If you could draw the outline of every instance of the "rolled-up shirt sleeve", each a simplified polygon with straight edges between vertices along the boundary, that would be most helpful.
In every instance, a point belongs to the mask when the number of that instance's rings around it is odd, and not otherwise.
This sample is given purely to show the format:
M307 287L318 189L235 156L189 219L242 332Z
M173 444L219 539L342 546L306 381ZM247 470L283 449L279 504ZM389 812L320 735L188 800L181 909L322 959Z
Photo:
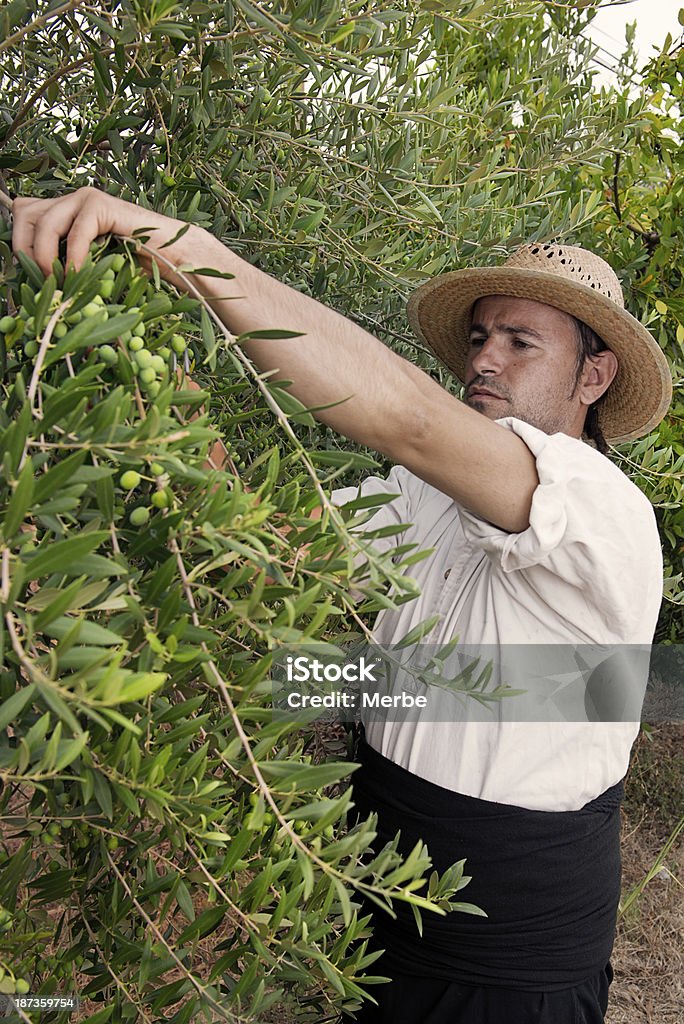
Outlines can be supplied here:
M559 580L585 592L589 600L599 594L607 608L624 609L624 589L627 584L651 592L652 587L662 589L662 555L654 512L647 498L613 463L588 444L562 433L550 435L518 419L508 418L497 422L521 436L535 457L539 483L533 495L528 528L519 533L508 533L466 510L459 510L465 537L499 564L504 573L526 572L535 586L547 591ZM637 571L641 575L639 581L631 579ZM644 564L649 567L644 577Z

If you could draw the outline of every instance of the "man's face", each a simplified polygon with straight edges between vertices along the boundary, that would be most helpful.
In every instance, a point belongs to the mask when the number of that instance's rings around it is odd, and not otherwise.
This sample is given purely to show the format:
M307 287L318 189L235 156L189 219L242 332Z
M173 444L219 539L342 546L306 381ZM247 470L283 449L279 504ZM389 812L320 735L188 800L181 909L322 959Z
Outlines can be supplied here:
M476 302L473 311L469 350L465 373L465 403L493 420L512 415L549 433L561 432L580 436L587 407L579 401L575 387L577 348L576 327L571 316L538 301L492 294Z

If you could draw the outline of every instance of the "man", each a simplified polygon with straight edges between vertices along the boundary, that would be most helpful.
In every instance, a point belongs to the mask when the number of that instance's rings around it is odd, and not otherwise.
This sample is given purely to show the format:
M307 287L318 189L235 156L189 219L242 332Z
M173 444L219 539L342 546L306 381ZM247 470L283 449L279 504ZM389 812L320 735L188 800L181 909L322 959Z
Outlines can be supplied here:
M149 246L163 276L178 283L170 263L210 267L235 275L232 281L196 275L194 281L235 335L279 326L304 335L288 341L252 339L245 348L258 365L294 382L291 391L308 407L323 407L318 417L344 435L381 451L397 464L387 481L367 480L363 489L397 495L371 521L411 523L403 538L435 552L416 567L422 597L378 618L376 636L390 644L433 613L439 620L427 639L439 645L457 635L467 644L649 644L662 598L660 548L652 510L644 497L604 455L580 439L587 428L597 441L635 438L651 430L665 414L672 393L667 364L654 340L623 307L619 282L606 263L584 250L546 245L524 247L499 269L457 271L418 288L408 307L414 329L465 383L465 402L460 402L420 371L343 317L248 265L204 231L193 227L177 239L182 224L88 188L56 200L15 200L14 248L29 253L47 274L63 237L67 239L67 258L79 266L95 236L149 229ZM413 1024L598 1024L605 1012L619 884L619 789L637 726L623 722L480 722L460 721L371 723L361 749L363 765L355 777L355 800L362 811L378 810L380 840L400 830L406 847L423 837L440 870L464 855L474 876L468 898L486 909L487 919L455 914L425 921L422 941L401 907L395 924L378 914L375 929L386 952L379 965L394 981L378 989L379 1008L363 1009L360 1020Z

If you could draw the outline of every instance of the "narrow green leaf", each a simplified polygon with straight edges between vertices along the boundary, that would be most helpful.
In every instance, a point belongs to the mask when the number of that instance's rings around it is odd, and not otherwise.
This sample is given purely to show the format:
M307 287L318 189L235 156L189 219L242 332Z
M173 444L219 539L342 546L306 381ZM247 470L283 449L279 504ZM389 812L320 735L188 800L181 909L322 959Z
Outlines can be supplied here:
M32 501L34 486L33 463L28 457L21 471L8 506L2 525L2 533L5 540L10 541L15 535L23 521Z
M37 337L39 338L43 330L47 315L56 287L56 280L54 274L50 274L42 287L37 299L34 317L34 330Z
M35 690L34 684L30 684L22 687L12 695L4 700L0 705L0 731L4 730L9 724L19 716L26 705L32 697Z
M115 646L122 643L122 637L115 632L94 622L79 617L59 616L43 628L48 635L58 639L63 639L76 625L80 626L77 636L80 643L96 646Z
M97 769L92 769L91 771L94 797L105 815L110 821L113 820L113 806L111 789L108 781L104 775Z
M80 595L86 576L80 576L63 590L57 592L57 596L44 607L39 613L34 621L34 628L36 632L40 632L52 621L70 609Z
M26 571L28 580L36 579L41 576L45 576L57 571L70 575L75 575L73 564L74 560L88 554L106 540L109 536L108 531L95 531L91 533L83 534L52 543L41 549L37 553L26 556Z

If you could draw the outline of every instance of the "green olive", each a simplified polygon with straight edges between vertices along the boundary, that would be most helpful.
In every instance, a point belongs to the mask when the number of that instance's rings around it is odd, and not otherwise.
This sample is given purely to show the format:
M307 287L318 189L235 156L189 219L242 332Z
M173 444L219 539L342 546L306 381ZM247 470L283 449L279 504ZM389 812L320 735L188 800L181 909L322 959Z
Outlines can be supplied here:
M169 499L165 490L158 490L152 495L151 502L156 508L161 509L169 508Z
M116 351L111 345L106 344L100 346L98 350L100 357L107 365L112 365L118 362L118 356Z
M151 360L151 366L155 369L157 373L163 373L166 368L166 364L164 360L161 356L157 354L153 354Z
M148 367L141 368L139 376L140 380L143 385L150 385L156 381L156 372L152 366L146 366Z
M151 352L143 347L134 349L135 353L135 361L141 369L153 366L153 357ZM138 340L142 342L142 338ZM132 341L130 347L132 346Z
M125 257L120 254L116 254L112 259L111 266L112 270L116 273L118 273L124 268L125 264Z
M166 346L162 346L157 350L157 354L166 362L168 362L171 356L171 350Z
M159 476L163 475L165 471L163 466L155 462L150 465L150 471L153 476Z
M105 281L109 280L114 281L116 276L114 268L110 267L105 270L102 276L102 280Z
M115 836L110 836L107 840L107 846L108 850L113 851L117 850L119 846L119 839Z
M64 322L60 321L56 325L53 333L55 338L60 339L64 337L68 332L68 327Z
M128 347L130 351L138 353L143 350L144 346L144 341L142 337L136 336L129 339L128 343Z
M33 339L26 342L24 346L24 352L27 357L32 358L36 356L38 351L38 343Z
M134 336L144 337L146 330L145 324L141 322L134 327L132 332Z
M15 993L22 995L26 995L30 990L30 986L28 982L24 979L17 979L15 983Z
M139 473L132 470L128 470L121 475L120 482L121 487L125 490L131 490L137 487L141 481L141 477Z
M11 333L15 329L16 325L16 318L9 315L7 315L0 318L0 332L6 334Z
M140 506L136 508L130 513L129 520L133 526L144 526L149 520L150 516L150 512L149 508Z
M111 298L114 288L114 280L103 279L99 285L98 292L100 296L106 299Z
M171 339L171 347L176 354L183 354L187 346L185 339L182 335L174 334Z
M156 398L159 393L161 389L161 383L156 380L146 386L147 395L151 398Z
M81 311L84 318L91 318L100 314L101 310L101 306L93 301L87 304Z

